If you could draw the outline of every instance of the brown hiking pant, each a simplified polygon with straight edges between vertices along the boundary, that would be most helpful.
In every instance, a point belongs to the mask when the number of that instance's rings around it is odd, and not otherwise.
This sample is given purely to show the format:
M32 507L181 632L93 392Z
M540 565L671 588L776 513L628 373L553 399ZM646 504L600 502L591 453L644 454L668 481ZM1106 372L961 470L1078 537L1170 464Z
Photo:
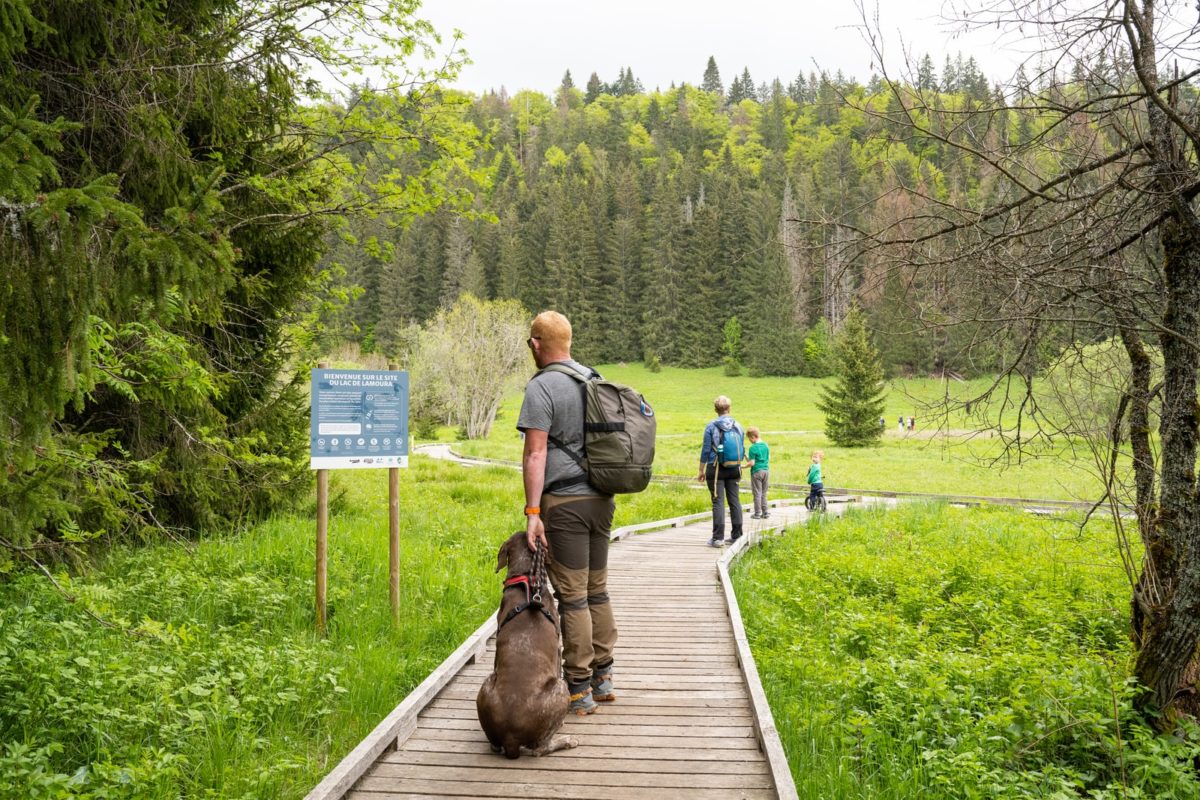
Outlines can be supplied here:
M564 672L570 683L580 683L590 679L595 668L612 662L617 633L606 584L609 537L615 506L612 496L590 496L582 499L563 502L561 498L543 498L543 520L553 559L548 571L558 599L563 637Z

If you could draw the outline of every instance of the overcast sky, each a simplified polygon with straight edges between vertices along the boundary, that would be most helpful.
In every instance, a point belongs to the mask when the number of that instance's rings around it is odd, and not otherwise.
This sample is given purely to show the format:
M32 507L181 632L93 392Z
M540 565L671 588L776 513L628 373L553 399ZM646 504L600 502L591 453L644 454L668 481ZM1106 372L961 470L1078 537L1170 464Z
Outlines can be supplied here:
M552 92L568 68L581 89L594 70L606 83L616 80L619 70L628 65L648 90L682 82L699 84L709 55L715 56L725 86L747 66L756 84L778 77L787 85L800 71L839 70L864 82L872 75L872 55L860 32L861 22L853 0L608 0L596 3L572 3L565 0L427 0L419 15L429 20L444 37L459 28L473 63L465 68L456 86L477 93L503 86L511 93L523 88ZM878 10L890 74L895 75L907 49L918 58L928 51L940 73L946 54L972 55L992 81L1009 76L1020 57L998 45L990 35L953 36L939 16L943 0L889 0ZM871 14L875 14L874 0L866 0Z

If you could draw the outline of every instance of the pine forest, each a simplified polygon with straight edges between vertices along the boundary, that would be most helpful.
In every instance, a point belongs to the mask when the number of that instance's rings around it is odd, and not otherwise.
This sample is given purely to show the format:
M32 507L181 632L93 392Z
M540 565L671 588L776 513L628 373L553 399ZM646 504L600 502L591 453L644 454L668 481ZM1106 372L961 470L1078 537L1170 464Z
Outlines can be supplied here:
M894 269L888 253L864 232L920 225L924 206L988 207L1008 190L986 158L971 156L969 146L979 141L1015 151L1037 139L1048 153L1073 147L1080 131L1051 130L1053 94L1094 98L1128 77L1128 67L1078 64L1072 80L1042 79L1053 91L1029 83L1007 95L960 52L938 71L925 55L915 85L886 83L876 76L865 85L841 74L800 73L787 84L778 78L757 84L746 68L726 87L713 59L700 80L647 92L628 67L609 85L593 74L581 90L568 71L556 93L492 91L481 97L443 94L444 109L471 125L480 142L474 158L483 182L461 186L475 198L468 212L445 209L393 228L381 219L356 226L354 245L335 248L326 259L344 269L343 284L360 292L334 326L338 335L389 355L403 354L406 325L424 322L461 294L518 300L526 309L559 308L577 323L579 355L594 363L642 361L698 368L721 363L722 326L735 317L742 330L739 355L753 375L829 375L829 341L855 303L867 311L889 374L973 375L996 370L1007 355L980 314L989 298L953 292L954 274L967 267L924 253L925 269Z

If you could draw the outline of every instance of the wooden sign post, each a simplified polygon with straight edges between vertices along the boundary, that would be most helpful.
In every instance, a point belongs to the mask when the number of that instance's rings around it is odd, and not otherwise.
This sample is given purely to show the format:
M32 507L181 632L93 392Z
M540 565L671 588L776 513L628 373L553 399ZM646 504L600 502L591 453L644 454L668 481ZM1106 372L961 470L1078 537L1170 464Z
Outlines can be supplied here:
M393 625L398 626L400 618L399 597L399 521L398 517L399 501L399 468L390 466L389 471L389 596L393 621ZM387 368L391 371L396 371L396 364L389 364Z
M315 616L317 630L324 636L327 630L327 558L329 469L387 468L389 472L389 595L393 624L399 624L399 468L408 464L408 374L389 365L389 370L332 370L322 361L312 373L310 466L317 472L317 518L315 552Z
M328 497L329 477L328 470L317 470L317 525L315 551L316 569L315 585L316 623L318 632L325 636L327 617L327 545L328 523Z
M318 631L323 637L326 633L327 613L327 544L328 522L328 497L329 477L327 469L316 469L317 491L317 520L315 550L316 573L315 584L316 623ZM318 362L318 368L323 369L328 367L328 362Z

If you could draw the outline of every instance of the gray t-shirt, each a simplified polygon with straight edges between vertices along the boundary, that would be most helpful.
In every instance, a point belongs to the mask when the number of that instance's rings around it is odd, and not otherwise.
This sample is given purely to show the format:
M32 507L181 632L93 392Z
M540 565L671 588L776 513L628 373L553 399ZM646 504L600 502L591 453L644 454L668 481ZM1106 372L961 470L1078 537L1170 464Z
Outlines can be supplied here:
M542 372L528 383L516 427L523 432L531 429L545 431L579 455L583 453L584 398L582 384L567 375L556 372ZM552 442L548 442L544 486L559 480L582 476L586 473L571 457ZM554 495L600 495L589 483L581 482L555 490ZM573 360L561 362L586 376L591 376L591 370Z

